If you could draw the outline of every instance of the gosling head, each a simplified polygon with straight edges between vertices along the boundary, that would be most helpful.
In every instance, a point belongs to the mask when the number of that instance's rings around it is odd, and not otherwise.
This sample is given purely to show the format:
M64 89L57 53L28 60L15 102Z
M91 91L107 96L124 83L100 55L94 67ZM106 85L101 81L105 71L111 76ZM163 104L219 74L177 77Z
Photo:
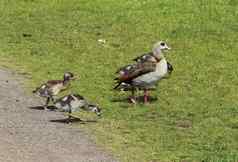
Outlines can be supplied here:
M95 113L96 113L97 116L101 116L101 108L97 105L90 104L89 106L88 104L88 107L90 110L91 111Z
M66 72L65 74L64 72L64 79L65 81L68 80L66 81L72 80L76 79L75 78L74 74L70 72Z

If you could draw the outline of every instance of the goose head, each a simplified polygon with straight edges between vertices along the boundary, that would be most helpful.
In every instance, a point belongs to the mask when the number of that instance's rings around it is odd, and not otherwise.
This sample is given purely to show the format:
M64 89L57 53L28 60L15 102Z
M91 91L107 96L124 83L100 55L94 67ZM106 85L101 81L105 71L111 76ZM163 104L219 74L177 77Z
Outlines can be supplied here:
M97 116L101 116L101 109L98 105L90 104L89 103L88 107L90 110L91 111L95 113L96 113Z
M74 74L70 72L66 72L65 74L64 72L64 78L63 76L64 81L68 81L73 80L75 79Z
M152 50L153 51L153 55L159 58L163 57L163 53L162 55L163 52L171 49L164 41L160 41L156 43L155 43Z

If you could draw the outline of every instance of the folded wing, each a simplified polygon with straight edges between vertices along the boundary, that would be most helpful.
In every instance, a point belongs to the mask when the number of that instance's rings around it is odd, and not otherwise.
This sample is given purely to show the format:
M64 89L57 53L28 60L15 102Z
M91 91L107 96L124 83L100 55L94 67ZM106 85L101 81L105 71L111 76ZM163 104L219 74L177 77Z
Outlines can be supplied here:
M151 52L149 52L144 54L140 56L139 56L132 60L134 61L142 63L149 61L150 62L156 62L157 61L153 55L153 53Z
M152 62L148 62L140 63L140 62L135 64L124 66L124 67L119 69L118 72L118 77L115 78L115 81L116 79L118 84L113 88L115 89L120 86L120 84L124 82L125 83L131 83L132 80L142 75L152 72L156 70L156 63Z

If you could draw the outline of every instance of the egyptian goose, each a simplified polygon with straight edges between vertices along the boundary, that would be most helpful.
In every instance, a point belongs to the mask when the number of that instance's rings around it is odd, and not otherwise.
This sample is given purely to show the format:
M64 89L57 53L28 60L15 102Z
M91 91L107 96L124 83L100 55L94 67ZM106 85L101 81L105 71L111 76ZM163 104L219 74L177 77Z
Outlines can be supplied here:
M121 68L117 71L118 75L119 76L114 79L117 80L117 84L114 88L114 89L131 90L132 92L132 97L130 97L130 101L133 103L137 103L135 98L134 93L136 89L140 89L144 90L144 103L147 103L148 99L148 90L154 87L157 82L166 76L166 74L173 70L172 65L167 62L164 56L163 51L165 50L169 50L170 49L167 45L166 43L161 41L161 42L156 43L153 48L153 52L151 53L145 54L134 59L136 61L138 61L134 64L128 65Z
M70 81L74 79L75 79L73 73L69 72L66 72L63 77L63 80L50 80L36 88L33 92L34 93L42 97L44 97L46 98L46 102L44 106L45 109L47 109L47 107L50 101L54 102L54 96L58 95L61 91L66 90L69 85Z
M68 112L69 113L68 118L68 120L70 120L72 116L71 117L71 113L76 112L78 112L82 110L86 111L90 111L96 113L99 117L101 114L101 110L97 105L91 104L83 97L81 95L77 94L69 94L59 99L54 102L55 107L64 112Z

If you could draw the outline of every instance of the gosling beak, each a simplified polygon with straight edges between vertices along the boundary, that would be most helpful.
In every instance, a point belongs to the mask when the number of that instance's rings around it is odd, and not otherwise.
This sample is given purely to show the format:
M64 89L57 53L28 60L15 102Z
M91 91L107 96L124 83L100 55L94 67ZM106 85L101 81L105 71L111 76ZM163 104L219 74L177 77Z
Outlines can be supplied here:
M78 80L80 78L78 77L75 77L71 78L71 80Z

